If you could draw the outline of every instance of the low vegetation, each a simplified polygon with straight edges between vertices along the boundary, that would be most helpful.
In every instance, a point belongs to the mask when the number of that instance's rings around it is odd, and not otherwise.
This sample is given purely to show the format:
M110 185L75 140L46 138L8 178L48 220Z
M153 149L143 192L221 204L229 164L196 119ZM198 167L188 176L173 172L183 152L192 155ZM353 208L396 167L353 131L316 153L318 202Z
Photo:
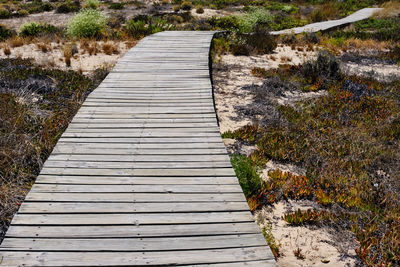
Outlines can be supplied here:
M333 225L339 225L352 231L359 242L359 247L356 252L360 259L368 266L394 266L400 263L400 245L399 241L400 223L400 184L398 178L400 129L400 107L399 102L400 82L381 83L371 79L347 76L339 71L338 63L333 56L323 53L314 61L310 61L299 67L286 67L273 71L256 71L264 77L264 85L278 79L291 90L326 90L328 94L317 99L303 100L292 106L276 106L280 115L276 121L267 125L246 126L234 132L227 132L223 137L238 138L257 145L257 150L248 157L233 157L232 162L239 177L242 173L246 173L245 177L251 177L252 184L256 184L257 194L249 194L249 204L254 210L259 205L269 205L281 200L296 200L305 199L312 200L319 204L322 210L298 211L285 215L283 219L292 225L309 224L316 224L323 221ZM279 171L270 172L268 180L262 182L261 195L259 186L256 181L259 169L269 160L285 163L293 163L305 169L307 175L296 175ZM270 87L262 85L251 90L259 102L272 103L266 99L269 95L260 93Z
M77 14L69 21L67 29L67 34L72 37L79 38L87 37L85 38L91 38L100 36L101 34L105 32L107 21L107 17L103 13L98 10L94 9L84 9Z
M13 59L0 59L0 81L2 85L0 91L0 149L0 213L1 231L3 235L11 219L39 172L43 163L49 155L60 136L86 97L104 77L104 73L92 79L78 74L72 71L65 71L50 69L44 69L33 64L29 60Z

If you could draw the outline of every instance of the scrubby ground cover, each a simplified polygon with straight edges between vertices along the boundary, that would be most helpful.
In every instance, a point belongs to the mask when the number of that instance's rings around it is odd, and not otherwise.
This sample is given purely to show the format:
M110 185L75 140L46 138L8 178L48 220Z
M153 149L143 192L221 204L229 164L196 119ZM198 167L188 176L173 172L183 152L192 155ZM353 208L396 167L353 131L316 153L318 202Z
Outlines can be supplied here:
M279 43L278 48L290 46L296 54L286 58L273 46L268 55L259 56L250 49L244 49L236 44L235 34L242 32L239 19L233 24L228 24L233 33L226 38L214 39L214 58L216 69L217 107L223 119L223 135L232 153L232 163L250 205L259 219L267 241L282 266L297 261L300 266L308 266L320 263L330 263L336 265L398 266L400 262L400 217L399 142L400 134L399 107L400 73L398 53L398 3L387 3L385 9L374 17L328 33L306 34L282 36L272 42ZM242 72L244 65L240 63L236 66L222 64L233 60L227 53L243 56L250 55L251 61L241 57L237 62L254 62L250 72L254 77L237 86L235 92L229 89L231 77L218 76ZM327 242L335 245L342 262L314 256L318 249L328 254L321 242ZM320 52L319 56L301 64L293 64L292 60L302 53L316 49L330 52ZM271 26L274 20L263 15L264 20L249 20L255 25ZM312 229L324 238L309 242L300 235L310 235ZM295 227L299 229L293 242L292 235ZM249 47L249 41L238 42ZM236 101L224 100L233 97ZM244 101L236 102L242 96ZM225 80L226 84L217 84Z
M97 70L93 77L89 78L72 71L64 71L52 69L46 69L35 65L28 60L14 59L0 59L0 66L0 192L0 235L4 234L13 215L23 200L25 195L34 182L44 161L46 160L60 136L86 97L100 82L104 78L105 70Z
M236 120L243 118L251 122L246 125L223 133L224 138L237 140L232 150L241 153L232 155L232 163L252 209L258 214L264 214L263 224L266 238L278 260L282 252L279 240L275 239L270 221L284 220L289 233L293 227L298 227L302 233L310 233L302 229L323 229L332 234L331 242L348 242L357 256L360 265L375 266L398 266L400 262L400 181L399 177L400 139L400 80L398 76L377 75L373 73L355 73L343 67L350 61L360 64L366 61L396 68L398 61L396 54L399 43L397 31L398 23L396 17L372 18L326 34L310 34L294 36L281 36L276 42L287 45L300 52L317 49L322 50L317 57L298 65L273 54L268 58L280 59L280 65L274 69L258 64L251 69L251 73L259 82L240 87L237 94L247 95L244 104L234 104ZM218 55L235 51L229 38L214 40L214 46L216 66L229 57ZM287 210L279 220L267 214L283 203L306 203L307 208ZM300 246L290 250L295 259L303 262L308 255ZM284 101L291 96L312 93L312 97L298 98L294 101ZM353 257L349 251L340 250L341 258ZM239 148L244 146L253 148L245 153ZM395 69L396 75L400 74L400 69ZM321 263L329 263L324 258Z

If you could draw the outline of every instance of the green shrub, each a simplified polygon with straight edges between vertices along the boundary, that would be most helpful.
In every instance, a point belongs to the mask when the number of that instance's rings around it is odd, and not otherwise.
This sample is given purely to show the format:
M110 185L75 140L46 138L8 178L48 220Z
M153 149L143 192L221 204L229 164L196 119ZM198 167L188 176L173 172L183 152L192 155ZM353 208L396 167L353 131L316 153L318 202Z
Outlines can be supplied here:
M24 17L29 15L29 12L27 10L21 9L20 11L19 9L17 13L19 17Z
M252 160L244 155L238 155L236 154L232 156L231 162L243 191L243 192L247 198L254 196L260 193L262 189L262 182L257 172L256 166L253 164Z
M209 20L209 23L217 28L223 29L226 30L236 30L239 28L239 24L238 17L236 16L224 16L219 18L215 17L211 17Z
M188 11L192 9L192 3L188 1L184 1L183 3L182 1L181 8L183 10L184 10Z
M119 10L124 8L124 3L116 2L118 3L111 3L109 7L111 8L109 9Z
M238 27L240 32L244 33L248 33L254 30L254 29L257 25L260 26L268 28L273 21L273 17L268 10L261 8L257 8L246 14L241 16L238 16Z
M97 0L85 0L84 4L84 8L97 9L99 6L99 1Z
M77 14L73 17L72 17L68 23L67 30L67 34L73 37L80 38L85 37L89 38L98 36L105 31L106 25L108 20L106 16L98 10L92 9L84 9Z
M19 32L21 36L37 36L43 33L53 33L57 32L57 28L55 26L48 24L42 24L35 22L28 22L26 23L25 23L19 28Z
M12 36L12 31L9 29L4 25L0 24L0 40L4 40Z
M339 61L335 57L335 56L325 51L319 53L317 59L313 61L309 61L304 64L301 69L303 74L305 78L309 79L311 83L316 83L320 78L321 80L337 78L340 72L340 65Z
M1 8L0 9L0 19L8 18L12 15L11 14L8 10Z
M248 36L247 37L247 43L252 49L255 53L260 54L265 54L273 52L277 46L277 43L274 36L270 35L268 30L265 28L261 26L256 26L253 32Z
M174 25L167 22L167 20L162 19L158 17L154 17L148 16L141 19L134 19L127 21L126 26L126 30L128 34L136 38L139 38L144 36L162 31L168 30L172 30L174 29Z
M200 7L196 9L196 13L199 14L203 14L204 13L204 9L201 7Z
M56 11L58 13L65 13L76 12L80 10L80 1L78 0L73 1L69 0L65 1L65 2L58 5Z

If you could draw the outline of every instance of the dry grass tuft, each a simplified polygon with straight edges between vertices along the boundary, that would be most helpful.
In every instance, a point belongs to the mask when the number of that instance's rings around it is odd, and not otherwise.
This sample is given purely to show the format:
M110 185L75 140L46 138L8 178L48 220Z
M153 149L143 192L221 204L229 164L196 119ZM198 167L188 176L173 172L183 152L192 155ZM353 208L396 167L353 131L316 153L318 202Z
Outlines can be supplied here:
M37 43L36 45L38 49L42 51L44 53L46 53L52 50L51 45L44 43L40 42L42 43Z
M12 48L19 47L23 46L25 42L25 39L21 37L17 36L14 37L9 40L9 44Z
M11 54L11 50L9 46L7 45L9 44L4 44L2 47L3 51L6 56L10 56Z
M119 50L117 45L111 42L107 42L102 44L102 49L105 54L110 55L115 54L119 54Z
M395 17L400 15L400 2L396 1L391 1L383 4L382 7L384 9L375 12L373 15L376 18L386 18Z

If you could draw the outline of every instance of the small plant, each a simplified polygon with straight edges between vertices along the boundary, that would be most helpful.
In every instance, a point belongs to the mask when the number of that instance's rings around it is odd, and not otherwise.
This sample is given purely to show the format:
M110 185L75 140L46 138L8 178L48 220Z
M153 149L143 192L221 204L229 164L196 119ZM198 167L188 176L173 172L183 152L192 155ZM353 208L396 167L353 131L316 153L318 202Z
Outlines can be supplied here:
M125 5L125 4L121 2L119 2L113 3L115 2L111 3L109 7L111 8L109 9L119 10L123 9Z
M0 24L0 40L4 40L12 36L12 31L9 29L4 25Z
M192 9L192 3L188 1L184 1L183 3L182 1L181 8L182 10L189 11Z
M273 19L273 18L269 11L265 9L261 8L257 8L244 15L238 16L238 27L241 33L248 33L252 32L255 28L255 27L264 28L268 28L268 26L272 23Z
M11 17L11 13L6 9L0 7L0 19L6 19L10 17Z
M203 14L204 13L204 9L202 7L198 7L196 10L196 13L199 14Z
M99 1L97 0L85 0L84 4L84 8L91 9L98 9L99 5Z
M71 58L73 55L72 46L68 45L67 44L64 48L64 54L66 66L69 67L71 66Z
M327 217L326 213L322 211L313 210L309 209L305 211L298 209L298 210L292 213L287 213L281 218L283 219L289 224L299 226L297 225L311 224L315 224Z
M73 0L75 1L69 0L64 1L66 2L60 3L57 7L56 12L59 13L65 13L76 12L80 10L80 1L78 0Z
M335 56L329 53L324 51L324 52L319 53L317 59L313 61L309 61L305 63L302 67L302 72L305 77L309 79L311 83L315 83L320 79L333 79L337 77L340 73L340 65L339 61L335 57Z
M48 24L42 24L35 22L28 22L21 25L21 26L19 30L21 36L28 37L28 36L32 37L34 36L38 36L43 33L53 33L57 31L57 29L55 26Z
M11 50L9 46L8 45L4 45L3 48L4 55L9 56L11 55Z
M132 19L132 20L127 21L126 25L126 29L129 35L134 36L132 37L138 38L162 31L167 30L172 30L174 29L174 25L167 22L167 20L162 19L158 17L152 17L148 16L143 19L139 20Z
M98 10L92 9L84 9L77 14L73 17L72 17L68 23L67 30L67 34L73 37L78 38L86 37L89 38L98 36L102 34L105 30L107 21L107 17L102 13Z
M252 161L252 160L244 155L238 155L236 154L232 156L231 161L233 167L238 178L244 194L248 198L258 195L261 191L263 186L262 187L262 182L257 172L257 168Z
M119 51L116 45L112 43L108 42L102 44L102 49L104 53L108 55L117 54L119 53Z
M280 244L277 244L277 243L272 233L272 228L271 224L269 224L263 228L261 230L263 235L267 242L267 243L271 249L272 252L276 260L280 255Z
M24 17L29 15L29 12L27 10L23 9L20 10L19 9L17 13L19 17Z
M178 5L174 5L173 8L174 13L175 12L179 12L181 7Z
M305 257L302 253L302 251L299 247L293 251L294 254L296 258L300 260L304 260L305 258Z
M16 47L20 47L23 46L25 41L24 38L23 38L19 36L15 36L9 40L10 46L14 48Z

